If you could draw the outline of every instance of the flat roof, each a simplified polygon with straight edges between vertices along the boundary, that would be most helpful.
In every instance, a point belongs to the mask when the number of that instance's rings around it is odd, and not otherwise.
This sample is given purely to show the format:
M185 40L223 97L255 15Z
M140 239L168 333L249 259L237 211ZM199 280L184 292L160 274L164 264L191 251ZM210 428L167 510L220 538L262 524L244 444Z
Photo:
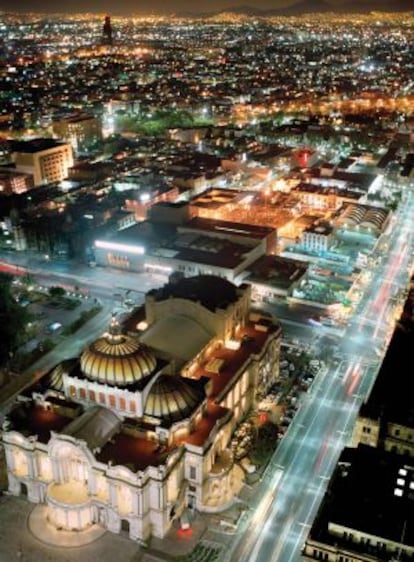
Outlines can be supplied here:
M336 525L387 540L413 547L414 543L414 496L411 489L414 484L414 469L412 459L379 449L359 444L357 449L346 448L341 455L324 499L310 533L310 538L328 544L334 544L347 550L367 552L367 545L347 539L333 532L332 525ZM372 540L368 551L375 556L377 546Z
M367 401L361 407L358 415L372 419L382 419L382 423L391 422L414 428L414 404L412 390L412 381L410 364L403 365L401 361L402 357L411 357L414 338L414 329L412 324L408 327L397 324L376 380Z
M31 401L26 403L20 404L9 413L8 418L11 422L11 426L10 430L14 430L27 437L38 435L38 440L42 443L47 443L51 436L51 431L60 432L71 422L73 418L67 417L45 408Z
M180 226L180 230L189 229L193 229L216 233L223 235L247 237L261 239L265 238L276 230L270 227L251 224L241 223L230 221L210 219L209 218L195 217L188 222Z
M270 255L266 255L258 259L248 268L249 275L245 282L254 282L268 284L275 287L286 289L299 280L306 272L308 268L308 263L293 259Z
M304 229L304 232L313 234L324 235L328 235L332 233L333 231L333 227L330 223L324 222L322 223L314 223L310 225Z
M173 448L165 446L153 441L123 433L118 433L108 442L96 456L97 460L104 463L112 462L112 465L122 465L128 467L134 472L141 470L145 470L148 466L158 466L165 463L170 452L172 452Z
M66 143L57 141L51 138L39 138L29 141L11 141L10 145L12 152L31 153L35 153L65 145Z
M248 195L248 192L243 192L239 190L229 189L223 189L211 188L194 197L190 201L190 206L214 208L219 208L223 205L236 202L243 195Z
M214 311L218 309L226 309L229 305L237 302L240 296L236 285L220 277L209 275L200 275L195 277L183 278L169 283L158 289L151 290L148 294L160 302L172 298L181 298L198 302L203 306L209 310Z
M268 338L281 331L280 326L275 325L269 320L262 330L255 327L258 323L250 322L242 328L238 336L241 341L240 348L235 350L222 346L214 349L206 356L204 362L198 368L193 376L197 378L208 377L212 382L212 391L210 397L214 399L220 399L220 395L227 386L236 381L235 377L251 357L253 355L260 354ZM214 372L208 370L208 366L214 359L221 360L218 372Z
M246 258L246 255L252 251L252 247L212 236L200 235L196 234L192 237L190 233L184 233L169 244L163 247L174 252L174 259L213 266L220 267L224 269L234 269L243 263Z

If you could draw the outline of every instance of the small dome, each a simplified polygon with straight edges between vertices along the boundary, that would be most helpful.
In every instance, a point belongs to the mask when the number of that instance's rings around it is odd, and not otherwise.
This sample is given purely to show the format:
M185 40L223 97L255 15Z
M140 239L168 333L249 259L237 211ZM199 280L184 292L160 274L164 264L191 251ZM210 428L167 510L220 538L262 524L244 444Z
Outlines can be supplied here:
M119 333L117 322L112 320L109 332L88 346L81 356L81 370L89 379L113 386L127 386L135 383L153 372L158 362L151 351L137 339Z
M144 415L161 419L164 425L170 425L175 422L188 418L204 399L205 395L203 390L192 385L188 382L183 377L163 374L154 383L148 395L145 406Z
M45 380L48 387L53 390L60 392L64 392L63 377L64 374L69 374L74 367L77 361L76 359L68 359L59 364L50 371Z

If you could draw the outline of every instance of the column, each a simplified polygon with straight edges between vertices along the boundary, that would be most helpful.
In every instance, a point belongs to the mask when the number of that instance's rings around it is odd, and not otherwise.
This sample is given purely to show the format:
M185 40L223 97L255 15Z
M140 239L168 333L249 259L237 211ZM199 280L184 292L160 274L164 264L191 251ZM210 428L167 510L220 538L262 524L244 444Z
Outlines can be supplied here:
M118 505L117 496L117 486L112 483L110 483L109 486L109 497L110 505L115 509L117 509Z

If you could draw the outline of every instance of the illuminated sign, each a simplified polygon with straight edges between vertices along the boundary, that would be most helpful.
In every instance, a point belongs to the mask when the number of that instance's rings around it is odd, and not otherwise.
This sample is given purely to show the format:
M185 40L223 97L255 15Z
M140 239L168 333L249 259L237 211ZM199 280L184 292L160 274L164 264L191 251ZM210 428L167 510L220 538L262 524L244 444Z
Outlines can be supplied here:
M95 247L99 249L110 250L114 251L125 252L138 255L145 255L145 249L141 246L131 246L131 245L115 243L103 241L95 241Z

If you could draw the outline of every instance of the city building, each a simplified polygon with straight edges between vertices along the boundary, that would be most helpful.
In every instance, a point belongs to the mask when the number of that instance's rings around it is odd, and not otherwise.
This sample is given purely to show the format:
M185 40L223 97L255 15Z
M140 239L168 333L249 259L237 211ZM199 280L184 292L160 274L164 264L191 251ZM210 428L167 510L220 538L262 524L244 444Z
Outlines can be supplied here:
M189 509L217 512L233 504L243 482L243 470L235 463L229 445L233 432L251 408L255 407L278 378L281 328L268 316L250 312L251 289L247 284L237 287L226 280L211 276L200 276L191 278L176 278L163 287L147 294L145 304L130 320L127 334L123 334L116 320L112 319L108 331L86 348L79 358L64 361L23 392L18 398L3 424L2 443L5 450L10 493L14 495L26 494L30 502L47 505L48 522L57 529L82 530L98 523L116 534L125 529L133 540L146 541L152 536L164 537L175 519Z
M329 222L318 221L317 222L308 227L302 232L301 241L301 246L308 250L319 252L326 252L330 247L334 239L333 232L333 227Z
M389 222L390 212L383 208L357 204L344 205L339 211L338 215L334 222L337 229L371 235L377 237L385 230Z
M361 405L354 429L352 443L356 447L359 443L414 457L414 407L412 399L411 382L406 370L401 363L401 357L408 357L411 351L413 338L412 322L409 326L398 324L393 335L374 385L367 400Z
M102 31L103 35L103 40L104 44L111 45L112 45L113 41L113 36L111 20L110 16L106 15L105 18L103 27Z
M252 286L252 299L258 303L266 302L268 303L277 302L292 294L294 289L306 275L308 268L308 263L274 255L265 255L248 267L244 281Z
M392 561L407 562L414 558L414 467L410 458L359 444L357 449L346 448L341 455L336 468L328 486L328 490L313 524L303 550L303 560L307 562L322 560L333 562L357 562Z
M33 188L34 186L33 180L33 176L29 174L17 171L18 170L7 168L0 168L0 194L4 194L7 195L23 193Z
M95 143L102 139L102 126L100 120L92 115L84 114L80 113L58 118L53 121L53 133L59 138L71 143L73 150L77 153L81 153L86 151Z
M116 267L133 271L142 271L170 273L177 270L187 276L197 274L213 274L235 282L240 282L247 267L271 249L275 249L276 235L272 228L246 225L224 221L192 217L193 211L186 202L175 203L161 202L150 208L150 220L142 222L105 238L96 240L94 247L95 258L98 265Z
M70 143L59 142L48 138L38 138L30 141L15 141L11 142L12 157L17 171L33 176L33 181L35 187L50 183L56 183L61 181L67 177L69 168L73 165L73 152Z
M340 206L340 200L337 193L337 189L333 187L326 187L309 183L301 182L299 185L292 189L292 193L298 197L304 207L309 207L316 210L323 211L332 211Z

